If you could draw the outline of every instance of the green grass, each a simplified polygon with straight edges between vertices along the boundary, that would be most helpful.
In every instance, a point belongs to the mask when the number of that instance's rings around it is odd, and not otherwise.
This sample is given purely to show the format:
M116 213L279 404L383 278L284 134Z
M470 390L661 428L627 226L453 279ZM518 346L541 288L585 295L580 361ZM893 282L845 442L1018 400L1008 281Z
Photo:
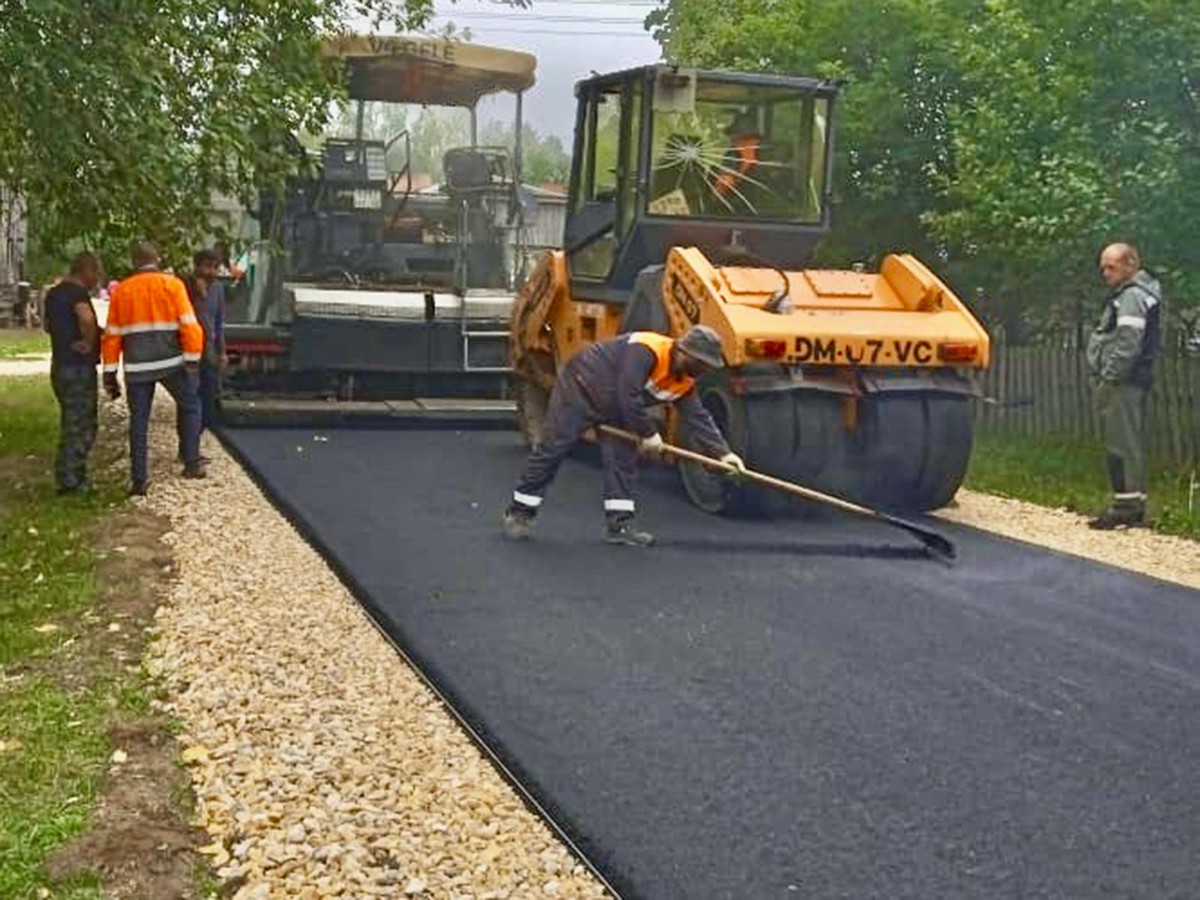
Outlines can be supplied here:
M135 693L114 696L114 683L102 677L67 679L72 646L90 625L83 615L96 601L95 558L85 539L86 530L120 498L119 485L100 482L97 494L87 498L55 497L50 463L57 434L57 410L46 377L29 379L0 378L0 715L0 739L7 747L0 755L0 898L31 898L49 882L41 866L49 854L86 829L110 751L105 735L116 698L118 706L141 707ZM88 875L54 886L54 897L100 898L99 881ZM38 631L46 625L56 625L55 631Z
M965 486L977 490L1088 514L1098 512L1109 500L1103 449L1100 445L1069 437L1019 436L982 432L978 435ZM1162 466L1153 466L1149 502L1153 526L1157 531L1200 538L1200 488L1196 492L1190 514L1188 509L1189 472L1174 472Z
M50 353L51 348L49 335L42 331L32 331L24 329L1 329L0 334L0 359L9 359L24 355L33 355Z

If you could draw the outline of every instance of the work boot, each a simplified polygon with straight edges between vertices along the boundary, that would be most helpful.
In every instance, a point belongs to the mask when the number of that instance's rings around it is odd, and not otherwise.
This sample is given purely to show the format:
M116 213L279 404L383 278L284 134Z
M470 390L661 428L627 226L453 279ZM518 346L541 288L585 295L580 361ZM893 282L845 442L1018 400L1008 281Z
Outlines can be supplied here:
M1143 527L1147 525L1144 507L1124 506L1112 506L1099 515L1088 522L1089 527L1096 530L1111 530L1122 527Z
M604 541L609 544L639 547L648 547L654 544L655 538L653 534L636 528L632 517L618 520L610 520L606 523Z
M207 476L206 470L198 463L191 466L186 466L182 474L183 479L196 480L205 479Z
M533 513L511 505L506 511L503 518L503 532L507 538L517 541L522 541L530 538L532 525L535 517Z
M134 482L131 486L129 492L129 496L134 497L143 497L148 495L148 482Z
M85 495L89 495L94 491L89 480L86 479L74 485L61 486L57 488L56 493L60 496Z

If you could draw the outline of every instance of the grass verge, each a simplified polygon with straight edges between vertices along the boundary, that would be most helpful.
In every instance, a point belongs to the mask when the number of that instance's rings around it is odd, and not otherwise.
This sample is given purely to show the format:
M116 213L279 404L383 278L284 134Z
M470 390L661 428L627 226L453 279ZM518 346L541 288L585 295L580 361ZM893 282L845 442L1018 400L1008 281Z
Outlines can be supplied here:
M965 485L971 489L1027 501L1048 507L1063 508L1085 514L1092 514L1105 507L1109 497L1104 465L1104 452L1101 445L1066 436L1024 436L979 432ZM1151 470L1150 505L1153 528L1158 531L1200 539L1200 487L1195 488L1189 501L1191 472L1178 473L1156 465ZM1195 473L1196 480L1200 483L1200 473Z
M49 353L51 348L49 335L42 331L36 331L24 329L5 329L0 331L0 359L10 359L25 355L39 355Z
M125 542L135 551L133 511L124 501L122 473L104 463L104 440L93 455L91 473L96 489L91 496L59 498L53 489L52 461L57 435L57 410L47 378L0 378L0 898L48 898L102 898L118 861L111 852L90 852L111 813L96 814L100 797L119 801L123 784L143 783L141 745L158 743L163 724L149 709L156 689L139 664L145 625L154 603L149 581L140 585L145 602L137 611L121 608L115 599L136 596L135 584L126 578L134 553L113 553L113 544ZM160 790L170 793L175 753L164 748L166 776ZM162 574L161 546L137 571ZM128 747L129 762L114 762L113 751ZM146 743L121 737L133 733L147 735Z

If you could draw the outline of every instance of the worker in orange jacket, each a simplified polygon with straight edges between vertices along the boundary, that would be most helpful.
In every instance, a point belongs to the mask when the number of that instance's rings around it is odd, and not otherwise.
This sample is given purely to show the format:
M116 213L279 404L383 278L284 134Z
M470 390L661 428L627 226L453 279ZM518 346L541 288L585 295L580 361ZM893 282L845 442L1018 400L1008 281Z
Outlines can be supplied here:
M199 455L200 411L198 392L198 371L205 339L182 280L160 271L157 247L145 241L134 250L133 263L137 272L119 283L111 298L102 345L102 358L105 390L114 401L122 394L116 377L122 360L130 414L131 494L145 495L148 483L148 429L156 386L161 382L176 402L178 434L185 478L205 478Z

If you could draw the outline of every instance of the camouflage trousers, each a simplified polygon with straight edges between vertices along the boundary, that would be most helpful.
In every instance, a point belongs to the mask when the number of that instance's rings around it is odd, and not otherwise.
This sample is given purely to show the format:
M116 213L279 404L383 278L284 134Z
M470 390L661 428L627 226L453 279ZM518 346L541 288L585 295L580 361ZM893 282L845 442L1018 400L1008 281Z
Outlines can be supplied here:
M97 413L98 377L95 368L79 366L63 366L52 369L51 376L52 387L60 408L60 433L55 462L55 476L58 489L66 491L77 489L87 483L87 461L97 435Z

